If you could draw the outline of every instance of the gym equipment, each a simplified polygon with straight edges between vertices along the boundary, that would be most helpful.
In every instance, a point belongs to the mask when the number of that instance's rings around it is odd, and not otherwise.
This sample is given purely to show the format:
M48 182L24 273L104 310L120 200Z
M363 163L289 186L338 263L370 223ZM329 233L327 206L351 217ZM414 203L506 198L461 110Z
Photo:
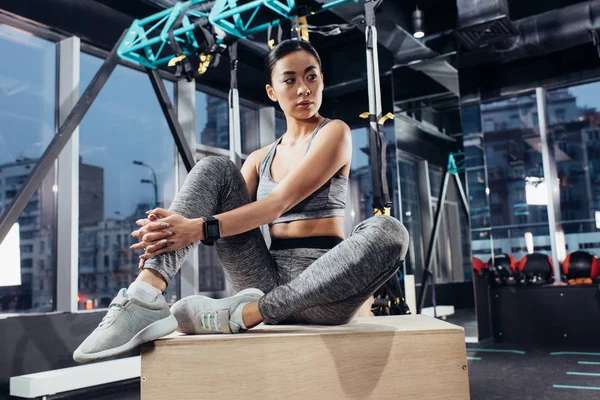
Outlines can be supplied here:
M537 285L551 283L553 278L553 266L551 257L545 254L539 253L532 253L523 257L517 267L515 274L517 279L522 283Z
M390 215L390 209L392 204L387 183L386 142L382 125L389 119L393 119L394 115L389 113L382 117L382 112L377 43L377 33L375 15L376 0L365 0L365 18L366 28L365 32L366 44L367 74L369 109L368 113L363 113L360 117L369 119L369 150L373 188L373 203L374 215Z
M562 269L564 275L570 285L585 284L592 284L598 277L600 273L600 262L596 256L588 252L579 250L569 253L563 262Z
M464 153L459 152L457 153L449 153L441 185L440 194L438 198L438 205L434 221L433 231L431 235L427 252L426 263L422 276L422 282L417 305L417 313L421 313L425 300L425 296L428 286L430 277L432 282L432 298L435 312L436 301L435 296L435 284L434 275L431 270L431 265L433 261L433 256L438 234L447 193L447 188L450 177L453 176L466 214L468 228L470 232L470 215L468 202L459 174L465 170L465 166Z
M512 285L516 284L515 273L518 264L515 258L509 254L497 254L486 263L489 270L490 276L493 282L498 285Z
M412 314L409 308L400 285L400 277L396 275L388 280L384 285L375 292L374 296L375 298L372 306L371 311L375 316L394 315L405 315Z
M382 2L379 0L364 0L366 30L365 28L369 112L361 113L360 117L369 120L369 158L373 190L373 216L391 215L392 202L390 198L387 180L386 143L383 127L386 121L395 117L391 112L382 116L382 111L377 44L377 34L375 14L375 9ZM375 294L375 300L372 311L375 315L400 314L411 314L400 285L399 276L393 276Z
M481 278L485 278L488 276L489 270L487 264L485 263L480 259L476 257L472 258L473 269L476 277Z

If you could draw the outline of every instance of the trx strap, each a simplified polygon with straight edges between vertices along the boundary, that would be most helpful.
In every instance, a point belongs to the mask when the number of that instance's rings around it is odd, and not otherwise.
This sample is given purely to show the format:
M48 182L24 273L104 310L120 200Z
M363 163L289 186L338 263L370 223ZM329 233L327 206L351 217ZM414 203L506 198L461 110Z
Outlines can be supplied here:
M237 51L237 40L228 46L229 55L230 59L230 89L238 89L237 70L238 66Z
M361 118L369 119L369 143L371 174L373 187L373 205L374 215L391 215L391 208L392 204L389 193L387 181L387 176L386 143L383 126L386 120L394 118L393 114L389 113L384 116L381 115L381 105L377 51L376 33L374 5L372 0L365 0L366 43L368 75L369 111L360 115Z
M390 208L392 205L390 198L387 180L386 142L383 128L383 124L389 119L394 119L394 115L389 113L378 119L373 115L366 112L359 116L364 119L369 119L369 139L370 161L374 200L373 201L374 215L390 215ZM375 130L372 125L376 126Z
M305 41L310 41L309 38L308 22L306 17L302 17L298 19L298 23L303 25L302 26L301 28L299 24L298 30L299 29L300 34L300 38Z
M272 28L272 23L269 23L269 25L267 31L267 42L270 50L271 49L273 48L275 44L273 39L271 38Z
M190 77L193 75L193 68L189 60L184 54L182 49L176 39L174 33L175 28L179 27L189 8L189 5L182 9L175 21L169 29L169 43L175 56L169 63L169 66L176 65L176 78L179 79L184 75L188 81L191 81Z
M205 73L212 61L214 67L218 64L220 55L216 51L216 42L214 37L210 31L204 26L208 24L207 18L200 18L194 22L195 27L194 32L198 32L202 34L203 38L202 43L203 53L188 57L184 53L176 39L174 32L181 24L190 6L189 5L182 9L176 20L169 29L169 43L174 53L175 57L169 61L168 66L176 66L176 70L175 74L177 79L181 79L182 75L188 82ZM189 52L194 54L201 51L192 47ZM195 61L193 65L191 60Z

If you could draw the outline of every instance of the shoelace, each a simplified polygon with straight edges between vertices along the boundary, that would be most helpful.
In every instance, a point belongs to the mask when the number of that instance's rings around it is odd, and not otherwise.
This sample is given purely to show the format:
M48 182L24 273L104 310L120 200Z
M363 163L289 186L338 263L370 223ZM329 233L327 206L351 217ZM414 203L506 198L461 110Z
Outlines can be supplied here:
M116 304L114 304L109 307L109 309L107 313L103 318L98 327L102 327L111 323L120 314L121 310L125 310L123 306Z
M221 332L221 328L219 318L219 311L214 311L212 312L201 313L201 325L205 331L214 332ZM206 315L206 321L204 320ZM211 318L212 320L212 326L211 323Z

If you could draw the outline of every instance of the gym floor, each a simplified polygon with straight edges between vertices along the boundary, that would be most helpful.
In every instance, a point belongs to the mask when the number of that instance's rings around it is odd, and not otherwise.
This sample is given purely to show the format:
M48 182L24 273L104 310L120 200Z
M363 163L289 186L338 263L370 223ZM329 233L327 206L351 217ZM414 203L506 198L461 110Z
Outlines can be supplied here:
M554 348L541 346L493 345L480 348L475 344L467 343L467 351L471 399L476 400L509 399L528 400L526 399L563 400L575 399L583 400L600 398L600 342L597 349L583 348ZM448 322L464 327L466 337L477 337L477 327L474 310L457 310L455 314L447 318ZM563 354L565 353L583 353L581 354Z

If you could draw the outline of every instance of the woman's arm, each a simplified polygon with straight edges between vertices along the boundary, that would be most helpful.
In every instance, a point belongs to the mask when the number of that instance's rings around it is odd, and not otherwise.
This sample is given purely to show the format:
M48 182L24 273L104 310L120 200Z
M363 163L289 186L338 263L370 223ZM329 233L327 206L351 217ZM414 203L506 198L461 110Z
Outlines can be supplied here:
M299 166L282 179L270 195L266 198L214 216L219 221L221 238L242 233L272 222L318 189L343 167L350 163L352 154L351 131L343 121L335 120L327 124L313 140L310 150L303 158ZM133 232L132 236L141 238L141 242L131 247L137 249L145 248L146 252L141 258L146 259L167 251L175 250L195 241L203 240L203 218L187 219L164 209L156 209L151 212L165 219L151 222L147 219L137 221L143 228ZM260 153L255 152L249 156L242 169L242 173L252 197L256 198L256 189L258 182L258 167L260 163ZM173 235L164 239L164 231L172 231ZM142 260L140 267L144 266Z

